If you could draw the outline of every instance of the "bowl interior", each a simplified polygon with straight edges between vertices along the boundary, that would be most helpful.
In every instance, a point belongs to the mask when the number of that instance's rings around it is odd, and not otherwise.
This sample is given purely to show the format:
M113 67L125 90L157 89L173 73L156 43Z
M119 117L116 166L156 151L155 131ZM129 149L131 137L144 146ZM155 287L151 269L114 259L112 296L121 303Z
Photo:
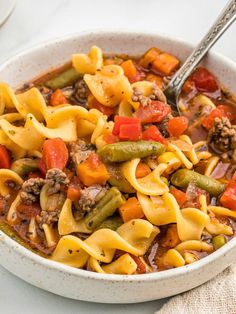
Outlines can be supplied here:
M156 46L175 55L182 61L187 57L192 50L192 46L180 40L174 39L164 36L149 33L112 31L108 32L90 32L78 34L55 40L38 46L16 56L0 66L0 81L3 81L15 87L47 71L51 68L62 64L70 60L72 54L78 52L87 52L93 44L102 48L104 52L111 53L126 53L134 56L142 54L150 47ZM214 73L223 84L233 92L236 93L236 85L234 84L236 68L235 64L223 56L210 52L202 63ZM48 266L53 267L73 273L78 272L82 275L83 271L71 268L51 261L45 260L38 256L36 257L30 252L28 252L28 257L41 262ZM17 244L13 245L14 242L6 237L5 242L8 246L18 250L23 255L27 255L27 250ZM234 239L221 250L212 254L215 258L225 253L229 249L236 245L236 239ZM174 273L178 274L183 272L183 268L172 270L158 274L153 274L153 277L164 277ZM205 264L205 259L212 262L213 256L210 256L198 262L194 265L189 266L188 269L193 268L197 268ZM93 277L111 279L110 274L109 276L93 273ZM148 275L142 275L147 278L151 277ZM135 278L135 277L126 276L126 280L130 277ZM139 280L140 276L135 279Z

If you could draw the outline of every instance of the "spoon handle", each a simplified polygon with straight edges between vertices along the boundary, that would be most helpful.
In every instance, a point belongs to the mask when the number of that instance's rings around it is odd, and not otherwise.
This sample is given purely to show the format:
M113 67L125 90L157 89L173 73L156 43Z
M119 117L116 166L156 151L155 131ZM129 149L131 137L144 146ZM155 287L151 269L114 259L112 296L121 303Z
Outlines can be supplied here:
M172 78L168 84L165 90L168 94L172 94L172 96L176 98L178 95L182 86L194 69L202 59L207 52L214 44L217 40L220 37L236 18L236 0L231 0L226 6L208 32L197 46L184 63L181 67Z

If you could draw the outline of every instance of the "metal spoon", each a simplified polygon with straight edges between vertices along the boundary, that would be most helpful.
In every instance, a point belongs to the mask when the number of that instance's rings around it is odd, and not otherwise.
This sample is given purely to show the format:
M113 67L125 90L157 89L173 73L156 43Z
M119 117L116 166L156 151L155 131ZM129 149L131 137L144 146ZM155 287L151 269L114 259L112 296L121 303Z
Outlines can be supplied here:
M183 85L185 81L193 71L203 58L208 51L215 43L218 39L226 30L232 23L236 17L236 0L231 0L226 6L208 32L194 50L186 60L178 71L174 75L169 82L164 91L167 98L168 103L178 110L180 115L180 110L178 106L178 99Z

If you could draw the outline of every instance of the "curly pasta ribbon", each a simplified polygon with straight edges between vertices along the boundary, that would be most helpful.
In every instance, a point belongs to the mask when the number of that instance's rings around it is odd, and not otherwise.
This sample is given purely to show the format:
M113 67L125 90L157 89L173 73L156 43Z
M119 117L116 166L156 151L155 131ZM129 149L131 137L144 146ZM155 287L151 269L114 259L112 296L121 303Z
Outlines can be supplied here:
M150 198L143 194L137 193L137 196L140 203L143 211L148 220L155 225L164 225L176 222L179 238L183 241L196 239L197 240L201 238L202 232L209 220L208 215L202 212L195 208L185 208L181 210L173 195L169 193L166 193L162 196L157 197L151 200Z
M6 148L12 152L12 155L14 159L18 159L22 158L26 155L27 151L21 147L19 146L8 137L6 133L2 130L0 130L0 144L4 145Z
M127 78L124 74L122 67L115 65L108 65L103 67L100 71L96 71L95 75L85 74L84 79L94 97L102 104L109 107L114 107L118 105L123 99L130 97L132 90L131 86Z
M17 111L24 117L26 117L28 113L30 113L34 115L37 120L41 122L47 119L48 111L46 103L43 96L42 95L38 89L34 87L23 93L17 95L16 97L20 104L20 106L16 107Z
M33 115L29 114L28 116L31 120L34 130L37 134L43 138L47 138L51 139L55 138L60 137L63 141L68 142L77 140L76 120L73 118L64 119L59 122L58 122L57 126L53 128L47 127L40 123L38 121ZM36 149L38 148L33 148Z
M151 224L147 221L140 219L135 219L124 224L115 231L108 229L100 229L91 234L87 239L83 241L77 237L71 235L63 236L58 243L57 246L52 255L52 259L70 266L79 267L83 267L86 263L89 257L90 256L104 263L110 263L114 256L115 250L119 249L137 256L141 256L146 252L154 238L159 233L159 229Z
M214 169L218 163L220 159L220 158L216 156L212 156L214 157L211 157L208 161L206 166L205 173L203 173L207 176L210 176Z
M103 63L103 56L102 51L99 47L95 46L92 46L88 55L86 54L73 54L72 57L72 62L73 66L79 73L83 74L87 73L90 74L94 74L97 70L102 68Z
M191 140L189 136L185 135L181 135L179 138L184 141L190 145L190 151L186 151L185 154L190 160L194 166L195 165L199 162L199 161L198 157L195 151L195 149Z
M175 267L180 267L185 265L185 261L181 254L175 249L170 249L163 255L162 259L162 263L166 266Z
M234 218L236 218L236 212L232 210L230 210L224 207L218 206L208 206L208 210L213 212L215 214L221 216L228 216Z
M14 92L12 88L8 85L6 83L0 82L0 115L4 114L5 108L16 108L18 104L18 102Z
M0 169L0 195L4 196L3 197L7 196L10 192L10 188L5 184L9 181L12 181L16 183L16 184L21 186L23 184L23 180L18 174L11 170L7 169Z
M28 231L28 235L29 239L33 242L37 242L38 241L38 237L36 225L36 221L35 217L32 217L30 220Z
M52 247L56 245L57 241L57 235L56 231L53 227L48 225L49 224L43 224L42 227L43 228L48 247Z
M121 256L113 262L107 265L103 266L100 265L98 260L94 259L95 258L90 257L88 263L89 267L94 271L98 272L99 273L120 274L129 275L134 274L137 268L137 265L131 256L127 253Z
M44 121L47 116L47 107L44 99L42 95L37 88L34 87L23 93L16 95L11 87L4 83L0 83L0 95L1 103L0 108L15 108L24 119L28 115L26 114L31 113L40 121ZM1 110L2 114L4 111Z
M72 202L70 199L66 199L59 216L58 226L58 230L60 235L66 235L74 232L91 233L92 231L88 229L87 228L85 224L83 219L76 221L73 216L72 209Z
M199 198L200 208L203 212L208 213L209 210L210 212L209 216L210 220L206 226L206 230L211 234L216 235L220 234L231 235L233 234L233 230L232 227L222 223L217 219L213 213L210 208L210 205L208 208L206 197L206 195L201 195Z
M160 163L165 163L167 166L165 173L169 174L178 169L182 165L181 161L177 156L175 153L171 152L165 152L165 153L159 156L157 160L159 164ZM152 162L150 165L151 166L153 166Z
M26 150L36 150L40 148L43 142L44 138L35 128L35 123L37 123L43 128L45 127L37 121L32 114L28 114L24 127L19 126L19 127L14 125L10 123L6 120L4 119L0 120L0 126L5 133L11 140L13 142L22 148Z
M126 100L122 100L120 104L119 103L118 114L119 116L123 116L132 117L133 112L131 104Z
M17 215L17 211L16 209L19 204L20 204L21 200L20 193L18 193L15 199L12 203L8 212L7 217L7 222L8 220L9 224L14 225L17 221L18 217Z
M6 113L8 114L4 114L0 116L0 120L4 119L8 121L9 122L13 122L18 121L23 119L22 115L19 113Z
M144 177L139 179L136 178L136 169L141 159L137 158L130 161L126 162L122 165L122 172L125 177L129 182L135 189L137 191L143 194L148 195L155 196L165 194L163 193L168 192L169 188L168 187L163 181L160 177L165 170L167 169L167 165L166 165L162 163L157 166L151 173Z
M175 247L175 250L179 251L182 254L185 250L189 250L209 252L209 253L213 251L213 246L203 241L193 240L188 240L190 241L185 241L179 244Z

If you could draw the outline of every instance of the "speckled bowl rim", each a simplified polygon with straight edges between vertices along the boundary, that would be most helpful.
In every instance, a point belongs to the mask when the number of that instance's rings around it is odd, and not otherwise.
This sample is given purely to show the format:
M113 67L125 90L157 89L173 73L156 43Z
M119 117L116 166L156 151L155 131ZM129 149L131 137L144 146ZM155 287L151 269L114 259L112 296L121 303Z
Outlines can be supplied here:
M227 254L236 244L236 237L231 240L218 250L198 261L192 264L159 272L135 275L102 274L65 265L40 256L24 247L0 230L0 241L4 242L8 248L13 250L23 257L25 257L50 269L54 269L60 272L85 278L106 281L127 282L154 281L163 280L169 278L173 278L195 271L197 271L208 264L214 263L215 260ZM195 46L183 40L161 33L157 33L149 31L144 31L120 29L112 29L98 29L79 32L56 38L52 40L44 41L30 48L24 50L13 57L11 57L0 65L0 71L19 58L22 57L43 47L46 49L49 45L56 44L57 42L71 39L71 40L96 34L113 35L121 35L125 37L133 35L148 36L156 36L165 38L171 41L192 49ZM214 52L210 52L209 55L214 56L234 69L236 74L236 63L221 54Z

